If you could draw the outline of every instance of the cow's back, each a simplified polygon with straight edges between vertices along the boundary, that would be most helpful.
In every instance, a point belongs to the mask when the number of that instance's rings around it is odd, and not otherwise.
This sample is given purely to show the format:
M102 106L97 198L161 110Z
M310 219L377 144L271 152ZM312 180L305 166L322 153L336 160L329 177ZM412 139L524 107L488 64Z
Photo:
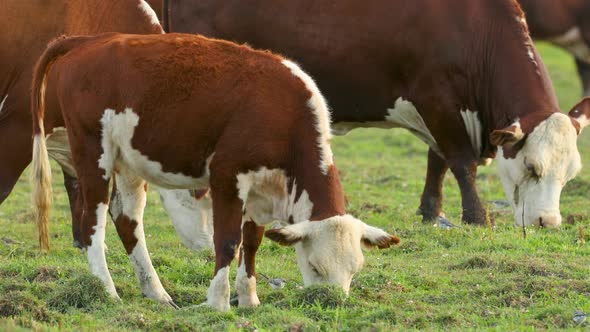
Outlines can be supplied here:
M141 147L142 154L148 155L150 160L165 161L171 168L164 171L200 176L207 159L216 148L222 135L229 135L244 145L255 136L258 141L288 140L291 132L287 129L295 123L292 111L306 109L309 93L287 67L281 64L282 59L275 55L224 41L210 40L200 36L171 34L149 36L110 34L71 51L56 62L52 71L57 74L59 104L71 106L62 111L68 127L93 129L92 135L100 136L105 121L125 123L125 130L132 133L134 147ZM128 160L132 168L140 169L145 167ZM157 183L146 171L142 176ZM170 154L170 142L174 142L174 154ZM71 70L71 68L84 68L84 70ZM122 146L127 143L115 142Z
M378 0L366 2L352 0L332 1L281 1L261 0L245 2L237 0L222 1L202 1L197 4L188 1L170 1L170 30L174 32L202 33L209 36L247 43L257 48L272 50L296 60L314 77L333 109L334 121L381 121L399 97L410 98L424 94L424 88L434 89L441 85L450 85L449 90L464 91L468 89L459 79L477 71L474 57L483 56L482 40L489 40L485 30L493 23L503 24L501 18L512 20L515 15L510 1L464 0L441 1L435 0L401 1ZM452 82L424 82L423 77L454 77ZM517 42L521 49L524 42L521 37Z

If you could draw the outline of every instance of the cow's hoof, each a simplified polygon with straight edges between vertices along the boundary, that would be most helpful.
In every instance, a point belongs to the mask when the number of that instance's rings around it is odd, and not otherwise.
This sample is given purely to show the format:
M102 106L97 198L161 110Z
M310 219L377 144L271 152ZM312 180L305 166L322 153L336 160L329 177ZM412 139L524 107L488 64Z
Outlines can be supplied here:
M449 221L444 215L442 215L437 217L436 222L433 226L438 227L442 229L449 229L457 227Z
M82 245L81 244L78 240L74 240L72 244L74 248L83 249Z

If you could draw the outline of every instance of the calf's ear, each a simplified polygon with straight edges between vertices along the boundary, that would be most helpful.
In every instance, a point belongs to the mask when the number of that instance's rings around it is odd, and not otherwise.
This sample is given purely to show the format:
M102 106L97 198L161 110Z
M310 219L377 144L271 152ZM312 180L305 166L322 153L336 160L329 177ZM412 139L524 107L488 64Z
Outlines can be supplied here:
M502 129L494 130L490 135L490 141L493 145L498 146L509 145L513 145L520 141L524 137L524 133L523 133L519 122L515 123Z
M309 221L304 221L306 222L302 222L284 227L271 229L265 232L265 236L271 240L279 244L287 246L291 246L303 240L307 237L312 226Z
M576 129L578 134L582 131L583 128L590 124L590 97L585 97L572 108L568 114L571 120L573 125Z
M378 228L364 224L363 234L361 240L364 245L369 248L378 247L379 249L383 249L391 247L391 246L399 243L401 241L398 237L391 235L379 228Z

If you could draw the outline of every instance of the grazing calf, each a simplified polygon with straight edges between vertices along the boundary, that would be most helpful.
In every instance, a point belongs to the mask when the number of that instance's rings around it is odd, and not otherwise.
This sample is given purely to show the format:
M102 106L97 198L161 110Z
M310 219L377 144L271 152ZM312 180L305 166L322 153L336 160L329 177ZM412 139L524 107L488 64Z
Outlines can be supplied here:
M46 224L50 201L49 170L43 128L44 90L55 88L66 127L83 198L82 238L92 272L101 278L110 294L118 297L106 264L103 245L107 210L109 180L114 176L120 193L121 213L114 223L133 264L144 294L165 303L174 304L163 288L151 264L144 238L143 221L146 181L172 189L210 187L213 206L215 255L215 275L207 295L207 303L220 310L229 310L229 264L240 253L240 260L236 283L240 306L256 306L255 255L262 237L264 226L274 221L281 221L284 226L265 232L270 239L286 245L295 245L299 266L306 285L322 282L337 284L348 292L352 276L363 264L362 244L384 248L398 243L399 239L344 213L344 197L330 147L330 119L326 103L312 79L295 64L270 53L257 51L228 42L181 34L142 36L138 35L108 34L103 36L66 38L52 42L38 62L33 85L32 106L34 113L34 151L32 177L40 227Z
M457 180L462 199L462 218L467 223L486 225L486 212L475 187L478 164L487 164L497 155L499 176L503 182L506 195L513 205L515 225L559 226L561 222L559 201L562 188L581 168L577 147L576 120L561 113L549 76L530 38L524 15L516 0L423 0L405 1L377 0L361 2L354 0L304 0L292 1L258 0L245 1L239 0L164 0L164 24L171 32L191 32L238 42L277 52L298 60L303 68L311 73L333 108L334 128L343 133L358 127L405 128L429 145L427 175L419 209L425 221L437 220L442 214L442 187L445 174L449 169Z

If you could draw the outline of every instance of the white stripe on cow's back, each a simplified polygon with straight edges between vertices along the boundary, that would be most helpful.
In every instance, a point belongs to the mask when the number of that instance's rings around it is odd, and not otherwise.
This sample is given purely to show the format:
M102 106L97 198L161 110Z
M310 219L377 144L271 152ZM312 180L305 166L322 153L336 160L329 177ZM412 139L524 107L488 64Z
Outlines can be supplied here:
M296 64L288 60L283 60L282 63L296 76L302 80L306 87L311 93L311 97L308 101L308 106L314 114L316 119L315 127L319 135L317 141L319 149L320 147L321 163L320 167L325 175L332 164L333 166L333 154L330 146L331 132L330 126L331 122L330 114L327 103L313 79Z
M7 99L8 95L7 93L0 103L0 113L2 113L5 102Z
M146 1L142 0L140 0L139 3L139 7L146 15L150 20L152 24L160 26L160 22L154 10Z

